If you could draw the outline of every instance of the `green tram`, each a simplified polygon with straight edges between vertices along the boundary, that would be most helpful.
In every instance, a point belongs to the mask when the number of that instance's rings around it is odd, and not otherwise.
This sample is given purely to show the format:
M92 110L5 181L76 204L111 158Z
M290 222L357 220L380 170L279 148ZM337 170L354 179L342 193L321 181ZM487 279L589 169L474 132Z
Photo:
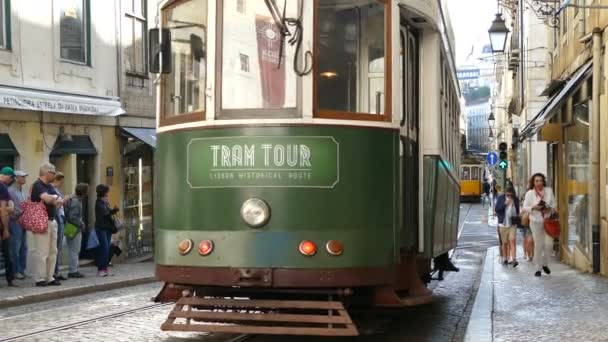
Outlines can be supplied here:
M308 335L355 335L359 333L347 311L353 307L403 307L430 302L432 293L425 286L434 259L456 246L459 209L459 89L455 77L453 37L444 1L334 0L297 1L253 0L178 0L159 3L159 27L150 31L150 70L157 75L157 123L155 239L156 276L166 283L156 301L177 303L162 330Z

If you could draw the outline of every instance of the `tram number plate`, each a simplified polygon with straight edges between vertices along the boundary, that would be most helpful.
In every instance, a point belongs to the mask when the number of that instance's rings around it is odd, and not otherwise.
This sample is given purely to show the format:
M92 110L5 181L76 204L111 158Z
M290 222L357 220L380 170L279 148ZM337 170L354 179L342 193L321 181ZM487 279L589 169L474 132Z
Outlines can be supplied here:
M233 270L234 282L235 286L247 286L268 287L272 286L272 269L261 269L257 268L253 269L245 268L235 268Z
M292 187L333 188L339 181L339 143L331 136L244 136L240 137L198 138L190 140L187 146L187 182L191 188L262 187Z

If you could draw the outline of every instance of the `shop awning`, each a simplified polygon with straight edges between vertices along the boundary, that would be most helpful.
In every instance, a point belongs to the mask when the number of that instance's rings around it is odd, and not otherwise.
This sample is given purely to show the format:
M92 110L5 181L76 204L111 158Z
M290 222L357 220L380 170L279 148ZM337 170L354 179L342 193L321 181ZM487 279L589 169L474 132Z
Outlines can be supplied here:
M26 88L4 86L0 85L0 107L27 110L53 112L72 114L108 116L117 116L125 113L121 106L121 102L114 98L100 97L70 94L61 92L48 91Z
M583 66L579 68L567 82L562 89L547 101L545 105L532 120L529 121L522 131L520 137L520 142L536 133L541 126L548 121L557 113L557 109L566 101L570 94L575 91L580 84L592 74L592 61L589 61Z
M58 138L52 151L50 155L54 156L71 154L86 155L96 155L97 152L89 136L87 135L73 135L70 139L62 138Z
M124 127L120 127L124 132L133 137L140 140L153 148L156 148L156 130L153 128L144 128Z
M19 154L18 153L8 134L0 134L0 155L5 155L16 156Z

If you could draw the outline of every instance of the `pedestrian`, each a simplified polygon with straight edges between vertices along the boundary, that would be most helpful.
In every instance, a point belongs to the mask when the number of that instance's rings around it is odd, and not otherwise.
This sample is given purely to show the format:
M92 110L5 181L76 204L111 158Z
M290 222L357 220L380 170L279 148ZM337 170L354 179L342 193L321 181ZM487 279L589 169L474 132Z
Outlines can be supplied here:
M85 276L78 271L79 261L79 254L81 249L82 233L86 227L83 218L83 207L82 202L85 200L88 193L88 184L84 183L79 183L75 188L75 193L64 206L66 224L70 223L78 228L77 234L72 238L66 238L67 245L69 250L69 269L68 278L82 278Z
M53 164L47 162L42 164L39 170L39 177L32 186L31 195L31 201L44 203L48 218L48 228L46 232L42 233L37 233L27 232L32 235L32 239L35 251L32 255L35 267L35 281L36 286L45 286L49 285L54 286L61 285L60 281L53 277L56 264L57 250L57 233L56 208L62 205L63 201L56 193L52 183L56 174L56 170Z
M109 261L110 245L111 241L112 231L114 228L113 215L119 211L118 207L111 208L109 202L109 187L104 184L99 184L96 188L97 198L95 206L95 230L99 241L99 245L97 248L97 256L96 261L98 269L98 276L103 277L108 276L108 271L107 269Z
M17 279L24 279L26 274L27 256L28 250L27 243L26 232L19 222L22 213L21 204L29 199L27 193L24 187L28 174L22 171L15 171L15 180L9 188L9 193L13 202L14 211L10 216L9 221L11 240L11 251L14 274Z
M486 202L490 202L490 192L491 186L487 179L484 179L483 186L482 184L483 189L482 202L482 208L486 209L485 208L485 206Z
M60 265L62 257L63 243L64 238L65 218L65 214L63 205L58 205L55 212L55 217L57 224L57 255L54 273L54 278L62 281L68 279L60 274ZM65 201L64 197L60 190L64 183L65 176L61 171L57 171L54 179L52 185L58 198Z
M553 242L553 238L547 234L544 229L544 220L549 217L555 211L556 203L552 189L546 186L546 177L541 173L536 173L530 179L523 206L525 211L529 213L530 225L534 241L534 255L536 267L535 276L540 277L542 269L547 275L551 273L548 264Z
M9 287L18 287L14 282L14 268L12 264L12 258L10 244L10 239L9 216L12 214L13 210L10 205L11 199L7 186L12 181L14 174L13 168L5 167L0 170L0 248L5 264L5 276Z
M495 209L498 217L498 222L500 237L502 253L504 257L503 262L504 266L511 263L513 267L517 267L519 263L516 258L516 237L517 227L519 220L520 205L519 200L516 196L513 188L511 187L505 189L505 193L498 196Z
M525 260L532 263L534 256L534 242L531 229L528 221L526 224L520 217L520 225L519 227L522 233L523 239L523 248ZM523 203L525 199L525 194L521 198L521 202ZM522 209L522 213L526 213L526 211Z

